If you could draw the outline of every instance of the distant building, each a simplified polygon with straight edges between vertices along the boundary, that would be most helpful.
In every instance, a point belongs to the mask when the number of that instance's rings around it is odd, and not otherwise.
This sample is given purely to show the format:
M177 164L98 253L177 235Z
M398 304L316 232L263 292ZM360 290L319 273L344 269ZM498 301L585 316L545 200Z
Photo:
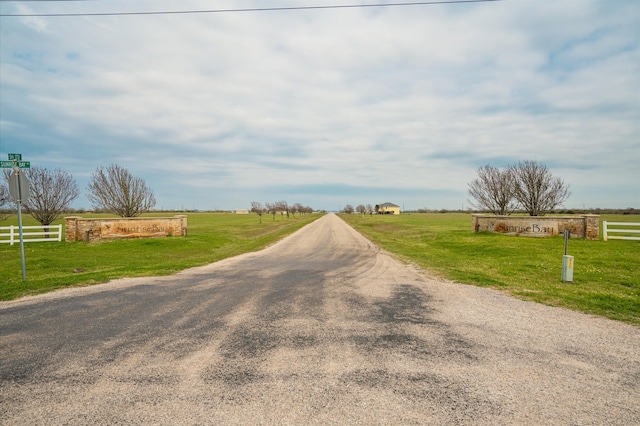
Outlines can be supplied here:
M236 209L235 212L237 214L249 214L249 210L247 209Z
M399 215L400 213L400 206L394 204L389 202L385 202L376 206L376 212L379 214L388 214Z

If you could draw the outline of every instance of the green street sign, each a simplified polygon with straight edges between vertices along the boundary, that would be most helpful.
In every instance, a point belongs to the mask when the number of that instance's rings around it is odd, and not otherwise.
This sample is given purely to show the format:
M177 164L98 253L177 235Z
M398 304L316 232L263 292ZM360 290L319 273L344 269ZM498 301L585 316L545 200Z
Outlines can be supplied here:
M0 160L0 168L11 168L15 167L22 168L30 168L30 161L22 161L8 160L10 161L4 160Z
M21 154L13 154L9 153L8 155L8 159L11 160L21 161L22 159L22 158Z

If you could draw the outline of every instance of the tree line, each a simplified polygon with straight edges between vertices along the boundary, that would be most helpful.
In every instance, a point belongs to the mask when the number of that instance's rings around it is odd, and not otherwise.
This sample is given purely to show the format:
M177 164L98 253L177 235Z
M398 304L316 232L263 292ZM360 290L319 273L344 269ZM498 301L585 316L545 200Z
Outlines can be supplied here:
M360 214L373 214L374 212L378 212L379 208L379 204L374 207L370 204L365 205L361 204L358 205L354 208L352 204L347 204L342 208L342 212L348 214L352 214L356 212Z
M526 160L501 169L487 164L477 169L477 178L468 184L469 195L476 201L471 203L478 210L487 210L498 215L508 215L519 209L523 209L532 216L541 216L553 211L567 200L571 193L562 179L554 176L545 165L536 161ZM113 213L123 217L135 217L152 209L156 203L153 191L147 186L144 180L131 174L127 169L115 164L98 167L91 177L87 189L87 196L94 209ZM22 170L30 181L31 196L23 203L23 207L43 226L49 225L63 214L80 194L78 187L72 175L59 169L51 170L35 167ZM258 215L261 223L263 214L271 214L274 221L277 214L288 216L298 214L312 213L313 209L300 203L289 205L286 201L268 202L264 203L253 201L250 210ZM0 182L0 208L11 199L7 184L11 171L4 170L5 182ZM378 209L368 204L354 207L348 203L342 210L347 213L371 214Z
M257 201L252 201L251 204L250 211L258 215L260 223L262 223L262 216L265 214L271 214L273 217L274 222L277 215L280 214L283 218L285 214L289 218L292 214L294 218L296 214L303 214L312 213L313 209L308 206L304 206L300 203L289 205L286 201L282 201L262 203Z

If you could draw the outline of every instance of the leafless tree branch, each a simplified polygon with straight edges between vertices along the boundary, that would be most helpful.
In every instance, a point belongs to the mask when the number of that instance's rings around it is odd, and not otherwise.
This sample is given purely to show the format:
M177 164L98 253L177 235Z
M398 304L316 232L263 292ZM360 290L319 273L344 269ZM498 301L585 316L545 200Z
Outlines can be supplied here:
M514 181L512 171L509 169L501 170L495 167L488 165L477 168L477 173L478 177L468 184L469 188L469 195L475 199L474 207L483 210L488 210L497 215L509 215L517 208L518 204L514 197Z
M509 167L514 177L514 195L523 208L528 212L530 216L542 216L552 211L557 207L563 204L571 194L568 187L561 178L553 176L545 165L536 161L530 160L525 160Z
M153 192L146 185L143 179L134 176L126 169L115 164L105 167L99 167L91 177L91 180L88 186L88 193L87 197L95 208L106 210L123 217L136 217L143 213L148 211L155 206L156 202Z
M58 169L52 171L44 168L34 167L23 171L28 179L30 184L30 197L23 203L27 211L43 226L49 225L63 214L69 207L72 202L79 196L80 192L72 175Z

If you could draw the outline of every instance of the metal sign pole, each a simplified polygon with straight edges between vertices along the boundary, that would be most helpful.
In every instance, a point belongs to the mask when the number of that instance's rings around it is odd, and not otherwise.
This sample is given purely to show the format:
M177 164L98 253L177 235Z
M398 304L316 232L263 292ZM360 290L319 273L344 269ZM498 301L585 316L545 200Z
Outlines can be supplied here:
M16 201L17 207L18 223L19 229L19 238L20 252L21 264L22 280L26 281L25 255L24 252L24 243L22 223L21 210L21 204L23 196L23 190L21 186L20 169L16 167L14 170L15 175L17 176L17 180L18 198Z
M21 261L22 281L26 281L25 259L24 248L24 244L22 224L21 211L21 202L17 200L18 217L19 233L20 255Z

